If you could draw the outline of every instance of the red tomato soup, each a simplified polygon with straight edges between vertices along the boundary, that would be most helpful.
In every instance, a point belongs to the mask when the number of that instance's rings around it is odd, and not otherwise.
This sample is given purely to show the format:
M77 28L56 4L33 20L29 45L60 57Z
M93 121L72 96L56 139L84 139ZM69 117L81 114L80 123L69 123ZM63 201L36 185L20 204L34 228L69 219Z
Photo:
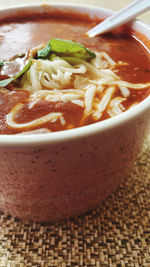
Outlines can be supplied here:
M52 17L28 18L21 18L17 17L9 20L0 22L0 128L0 134L37 133L44 133L64 130L79 127L90 124L119 115L140 102L149 95L150 89L150 56L142 44L138 42L134 35L126 31L116 34L111 33L93 38L89 38L85 33L97 23L97 20L84 20L82 16L64 18L59 14Z

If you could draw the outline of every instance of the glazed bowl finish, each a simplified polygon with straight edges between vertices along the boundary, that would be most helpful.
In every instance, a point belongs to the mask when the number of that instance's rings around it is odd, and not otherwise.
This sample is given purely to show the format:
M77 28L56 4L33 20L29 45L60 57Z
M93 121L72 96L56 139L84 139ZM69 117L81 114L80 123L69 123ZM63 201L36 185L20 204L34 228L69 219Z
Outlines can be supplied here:
M141 149L144 141L149 131L150 119L150 96L135 107L116 117L97 123L79 128L55 133L25 136L9 135L0 135L0 210L8 214L24 219L35 221L53 221L60 220L76 216L94 208L111 193L118 185L125 175L131 164ZM87 13L92 17L96 16L102 18L108 17L112 12L101 8L88 6L55 4L48 6L27 6L0 11L1 18L6 18L20 13L25 11L42 14L46 12L52 12L55 10L68 10L81 13ZM150 28L146 25L138 21L134 21L131 26L135 30L145 35L146 37L150 36Z

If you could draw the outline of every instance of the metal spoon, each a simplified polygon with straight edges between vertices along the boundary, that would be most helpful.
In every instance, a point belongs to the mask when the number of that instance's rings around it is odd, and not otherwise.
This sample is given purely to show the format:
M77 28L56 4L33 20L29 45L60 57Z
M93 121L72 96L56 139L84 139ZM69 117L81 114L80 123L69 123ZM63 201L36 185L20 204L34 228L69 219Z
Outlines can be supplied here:
M150 9L150 0L136 0L124 8L119 11L102 22L87 32L87 34L89 37L93 37L99 34L101 34L109 31L121 25L130 21L134 18L142 13L143 13L149 9Z

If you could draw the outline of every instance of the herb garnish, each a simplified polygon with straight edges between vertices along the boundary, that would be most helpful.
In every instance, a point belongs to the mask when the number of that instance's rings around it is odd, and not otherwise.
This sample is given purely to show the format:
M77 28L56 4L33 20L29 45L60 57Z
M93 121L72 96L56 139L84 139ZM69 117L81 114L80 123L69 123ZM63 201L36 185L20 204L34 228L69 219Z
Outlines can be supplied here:
M47 59L52 60L50 59L54 56L52 55L58 56L63 58L68 56L76 58L80 58L84 60L89 60L96 57L96 54L92 51L88 49L83 45L72 41L55 38L52 38L43 49L37 51L36 59ZM14 81L17 79L29 69L32 63L33 59L30 59L26 66L14 77L11 77L0 81L0 87L4 87L6 86L13 81ZM0 67L4 66L5 64L6 63L1 61L0 63Z
M3 67L5 64L3 61L0 61L0 67Z
M25 66L22 71L21 71L14 77L8 78L0 81L0 87L5 87L6 86L11 82L17 79L18 78L28 70L32 63L32 60L30 60L26 66L25 64Z
M83 45L72 41L55 38L52 39L51 38L47 45L43 49L38 51L37 54L37 58L41 58L46 59L53 53L54 53L58 56L71 56L79 58L86 60L89 60L96 57L96 54L88 49Z
M45 59L49 57L47 56L49 56L51 51L51 47L50 42L42 49L37 51L37 58L40 59Z

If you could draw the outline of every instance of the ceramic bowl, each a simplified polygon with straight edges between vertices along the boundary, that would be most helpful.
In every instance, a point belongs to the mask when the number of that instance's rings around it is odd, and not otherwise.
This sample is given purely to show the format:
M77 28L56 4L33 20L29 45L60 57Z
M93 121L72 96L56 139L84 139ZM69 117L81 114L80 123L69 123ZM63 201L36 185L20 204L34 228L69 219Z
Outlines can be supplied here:
M150 124L150 96L135 107L116 117L97 123L79 128L54 133L24 136L12 135L0 135L0 210L7 214L10 214L24 220L41 221L56 221L76 216L94 208L107 198L118 185L124 177L129 167L141 149L144 141L148 133L148 129ZM30 6L18 7L0 11L1 18L7 18L21 12L27 11L31 13L37 13L50 12L54 10L73 10L82 13L87 13L92 17L96 16L102 18L108 17L112 12L101 8L88 6L74 5L61 5L52 5ZM138 21L134 21L131 26L135 30L140 33L144 34L146 41L150 36L150 28L146 25Z

